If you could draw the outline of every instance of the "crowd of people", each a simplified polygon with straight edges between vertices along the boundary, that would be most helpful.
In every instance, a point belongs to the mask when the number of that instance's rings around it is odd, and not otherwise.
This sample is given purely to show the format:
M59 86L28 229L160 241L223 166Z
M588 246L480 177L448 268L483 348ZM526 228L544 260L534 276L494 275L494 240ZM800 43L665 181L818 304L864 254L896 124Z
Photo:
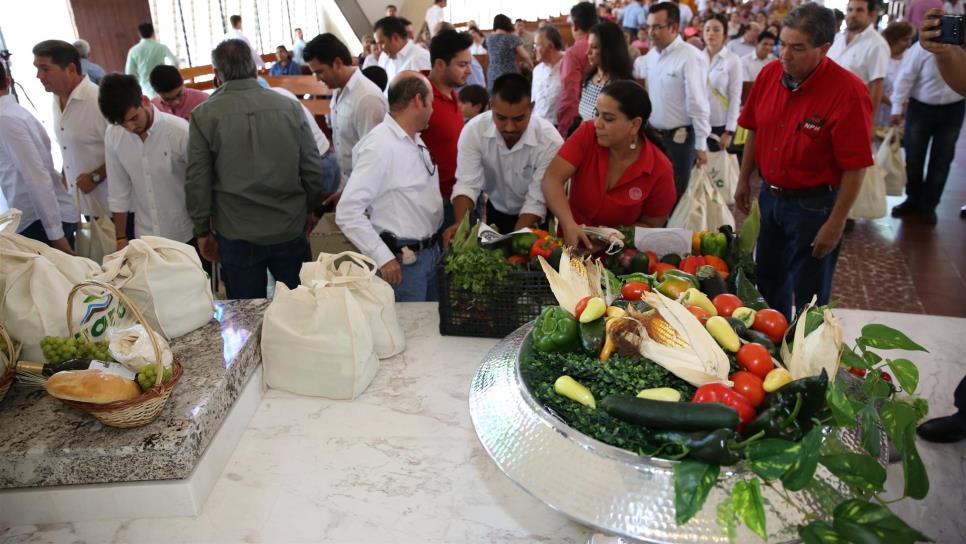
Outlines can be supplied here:
M0 180L11 205L24 211L22 233L71 252L79 213L89 218L111 215L119 248L138 235L162 236L194 245L205 261L221 264L229 298L265 297L266 273L294 288L300 265L309 255L306 237L323 212L334 210L336 223L360 251L373 259L401 301L436 299L436 266L459 221L469 213L508 231L559 221L559 233L572 248L591 245L580 225L661 227L688 188L692 170L707 163L710 153L743 153L735 200L744 212L754 198L760 201L759 287L770 304L790 317L796 303L817 294L820 304L828 301L840 240L872 155L876 127L904 125L908 174L907 198L892 214L933 223L964 116L964 97L942 80L940 55L916 34L934 21L912 1L908 21L882 22L878 0L851 0L841 16L819 4L780 0L739 3L728 0L631 0L601 5L581 2L570 9L568 46L559 23L541 21L534 25L497 14L488 33L471 21L464 33L445 20L446 0L438 0L427 11L424 44L392 5L364 39L364 53L356 58L336 35L325 33L306 42L298 28L291 47L280 45L269 75L313 74L331 89L331 143L296 97L257 76L264 64L243 32L241 17L231 16L231 29L212 53L216 90L212 95L186 87L169 48L157 41L150 22L137 28L142 40L129 51L125 74L108 74L88 60L90 44L47 40L33 48L37 76L53 96L54 132L64 158L63 172L55 172L44 128L8 96L0 97ZM8 92L9 80L0 76L0 95ZM962 10L960 0L945 10Z

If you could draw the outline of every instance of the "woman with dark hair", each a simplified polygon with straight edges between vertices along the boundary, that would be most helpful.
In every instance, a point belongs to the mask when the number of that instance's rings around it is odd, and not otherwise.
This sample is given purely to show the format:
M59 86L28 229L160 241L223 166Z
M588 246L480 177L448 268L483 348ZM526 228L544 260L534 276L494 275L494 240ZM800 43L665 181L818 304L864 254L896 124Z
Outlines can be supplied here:
M603 21L592 27L589 32L588 43L588 52L589 68L584 80L578 109L581 122L595 119L595 109L598 97L605 85L612 81L632 79L633 66L628 51L628 47L622 30L617 24L610 21Z
M597 102L595 120L583 122L567 140L547 169L542 181L542 188L547 206L559 220L565 241L571 248L582 244L589 249L591 244L579 225L612 227L630 225L663 227L676 201L673 167L665 153L660 138L648 122L652 109L647 92L635 81L610 82L601 92ZM571 179L569 200L564 191L564 184Z
M495 16L493 25L494 31L486 37L484 43L489 59L487 74L488 90L492 90L492 84L500 76L506 73L519 73L518 64L525 66L531 70L533 66L533 62L520 37L514 34L514 26L510 18L503 14L499 14Z
M727 150L737 127L744 76L741 61L737 55L725 47L727 20L722 14L714 14L704 22L703 36L706 45L705 52L709 58L707 83L710 112L711 135L708 140L709 151Z

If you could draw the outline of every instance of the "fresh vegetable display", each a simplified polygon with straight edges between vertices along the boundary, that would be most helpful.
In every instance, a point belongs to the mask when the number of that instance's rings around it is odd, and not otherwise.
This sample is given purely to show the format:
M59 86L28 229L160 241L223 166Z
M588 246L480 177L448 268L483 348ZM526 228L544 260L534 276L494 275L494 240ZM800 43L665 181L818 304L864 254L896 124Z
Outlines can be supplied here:
M520 361L520 372L534 398L571 427L598 440L646 456L675 460L676 521L683 525L701 509L711 487L718 481L719 467L736 465L743 478L717 511L723 530L742 522L765 541L769 537L760 490L763 485L797 492L809 486L820 464L852 489L851 497L823 511L809 512L798 534L807 543L849 541L859 534L868 542L914 542L926 539L879 503L866 501L883 491L884 471L880 464L879 424L902 455L907 497L922 499L928 491L928 479L913 438L916 421L925 415L925 401L914 397L919 373L908 359L887 359L872 350L925 350L900 332L881 325L866 325L854 349L844 345L840 324L827 307L806 306L790 327L782 314L769 308L753 284L754 270L747 262L754 247L742 238L757 229L746 225L738 235L726 230L696 234L691 246L703 254L681 256L679 268L638 248L626 263L649 261L647 271L623 268L612 274L594 259L573 257L564 249L557 267L538 257L559 305L547 307L533 326L532 347ZM862 452L846 449L837 430L861 425ZM883 527L899 527L899 533L882 532ZM845 371L865 372L862 380ZM801 508L787 492L781 496ZM888 382L886 368L896 377ZM620 265L620 257L607 262Z

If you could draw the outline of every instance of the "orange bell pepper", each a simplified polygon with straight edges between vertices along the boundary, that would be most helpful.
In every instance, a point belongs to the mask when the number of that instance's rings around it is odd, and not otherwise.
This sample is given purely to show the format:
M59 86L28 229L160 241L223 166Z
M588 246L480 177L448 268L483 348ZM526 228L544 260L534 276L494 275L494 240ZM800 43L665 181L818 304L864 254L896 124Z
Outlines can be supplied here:
M726 262L722 259L718 257L711 255L706 255L702 257L704 258L705 264L713 267L723 278L727 278L730 272L729 268Z

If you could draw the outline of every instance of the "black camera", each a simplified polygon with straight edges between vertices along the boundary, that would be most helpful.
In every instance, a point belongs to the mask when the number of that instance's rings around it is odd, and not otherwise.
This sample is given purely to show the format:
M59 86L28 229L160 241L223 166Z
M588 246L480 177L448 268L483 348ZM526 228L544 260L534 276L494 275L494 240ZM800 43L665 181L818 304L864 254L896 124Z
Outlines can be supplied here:
M937 29L941 31L941 35L931 40L939 43L943 43L955 45L964 45L964 17L956 15L944 15L939 18L939 24L932 28Z

